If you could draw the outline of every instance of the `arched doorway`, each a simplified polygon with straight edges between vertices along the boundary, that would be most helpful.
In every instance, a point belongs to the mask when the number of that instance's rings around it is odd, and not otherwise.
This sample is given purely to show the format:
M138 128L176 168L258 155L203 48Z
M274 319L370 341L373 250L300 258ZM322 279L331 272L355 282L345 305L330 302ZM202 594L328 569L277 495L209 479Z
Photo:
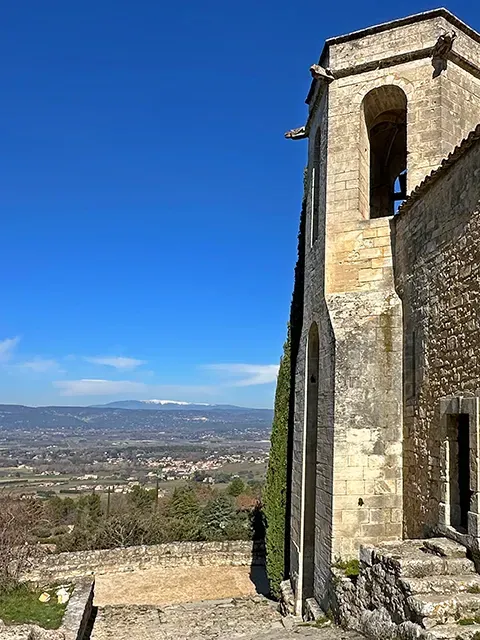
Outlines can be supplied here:
M303 599L313 597L314 585L315 545L316 479L317 448L318 408L319 347L319 335L317 323L311 325L308 337L307 352L305 425L304 462L304 503L303 552Z

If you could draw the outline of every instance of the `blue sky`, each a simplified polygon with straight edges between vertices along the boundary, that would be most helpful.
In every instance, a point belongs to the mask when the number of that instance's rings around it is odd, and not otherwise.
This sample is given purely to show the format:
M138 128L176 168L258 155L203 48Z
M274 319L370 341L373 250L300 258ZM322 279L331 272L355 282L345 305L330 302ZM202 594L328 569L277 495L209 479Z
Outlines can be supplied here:
M306 0L222 1L103 0L3 2L0 8L0 205L2 214L0 348L0 402L34 404L86 404L127 398L222 402L261 407L272 406L276 370L284 338L292 285L306 143L284 141L283 131L304 124L310 65L317 60L325 38L437 6L428 2L383 3L342 1L331 5ZM480 11L471 0L458 0L447 7L479 30Z

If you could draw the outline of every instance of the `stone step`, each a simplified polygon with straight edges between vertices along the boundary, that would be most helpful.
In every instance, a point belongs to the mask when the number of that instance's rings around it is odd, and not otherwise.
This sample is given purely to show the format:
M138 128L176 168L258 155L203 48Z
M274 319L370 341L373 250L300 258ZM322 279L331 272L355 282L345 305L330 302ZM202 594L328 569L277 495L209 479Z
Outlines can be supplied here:
M430 629L429 632L430 636L436 640L477 640L480 636L480 624L461 625L457 623L453 624L439 625Z
M422 552L417 555L409 557L399 563L398 575L405 578L421 578L428 577L433 575L437 576L441 575L443 576L462 575L476 572L473 562L467 558L447 558Z
M421 622L425 628L430 628L437 624L442 624L453 623L461 619L470 619L478 617L480 622L480 594L473 594L464 592L462 593L440 595L434 594L427 595L421 594L411 596L407 598L407 603L414 618Z
M450 558L457 557L461 558L466 557L467 553L466 547L452 540L442 537L426 539L423 542L423 547L428 551L437 555Z
M406 593L410 595L423 594L445 594L449 595L464 592L475 593L480 596L480 574L472 573L457 575L436 575L419 578L413 577L405 578L403 577L399 578Z
M362 547L360 551L360 559L363 564L370 565L380 563L398 576L412 578L419 578L442 575L461 575L475 572L474 563L465 556L465 549L454 542L452 546L447 539L428 539L426 540L410 540L392 543L386 543L378 547ZM461 552L464 557L458 557Z

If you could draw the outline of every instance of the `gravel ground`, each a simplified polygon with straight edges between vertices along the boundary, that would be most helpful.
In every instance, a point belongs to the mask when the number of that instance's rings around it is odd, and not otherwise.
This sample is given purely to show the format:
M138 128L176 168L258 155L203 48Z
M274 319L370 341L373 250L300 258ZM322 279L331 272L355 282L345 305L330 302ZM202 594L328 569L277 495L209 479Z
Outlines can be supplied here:
M97 576L95 586L95 602L96 606L117 605L164 605L203 600L219 599L252 595L258 592L266 594L267 586L263 573L252 576L250 566L207 566L185 568L179 567L156 569L148 569L124 573L113 573Z

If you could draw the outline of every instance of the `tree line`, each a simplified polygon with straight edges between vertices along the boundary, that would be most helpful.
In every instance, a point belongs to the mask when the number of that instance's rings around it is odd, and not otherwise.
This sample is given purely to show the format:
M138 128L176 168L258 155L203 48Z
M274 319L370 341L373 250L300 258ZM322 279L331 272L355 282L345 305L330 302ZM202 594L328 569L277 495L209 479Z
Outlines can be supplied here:
M42 502L42 512L32 530L32 535L38 542L56 545L57 551L73 551L156 544L177 541L199 541L244 540L261 537L263 533L261 525L261 486L257 483L246 484L239 478L234 478L225 491L193 481L184 487L176 488L170 497L159 497L158 490L135 485L129 493L101 495L95 492L76 499L69 497L54 496Z
M0 493L0 592L15 586L19 577L40 543L54 546L55 551L75 551L157 544L180 541L258 540L264 537L263 518L261 506L261 484L257 482L245 483L236 476L224 490L193 481L185 486L176 488L170 497L159 497L158 491L137 485L129 493L106 496L94 492L77 498L54 496L44 500L34 497L16 497L7 493Z

